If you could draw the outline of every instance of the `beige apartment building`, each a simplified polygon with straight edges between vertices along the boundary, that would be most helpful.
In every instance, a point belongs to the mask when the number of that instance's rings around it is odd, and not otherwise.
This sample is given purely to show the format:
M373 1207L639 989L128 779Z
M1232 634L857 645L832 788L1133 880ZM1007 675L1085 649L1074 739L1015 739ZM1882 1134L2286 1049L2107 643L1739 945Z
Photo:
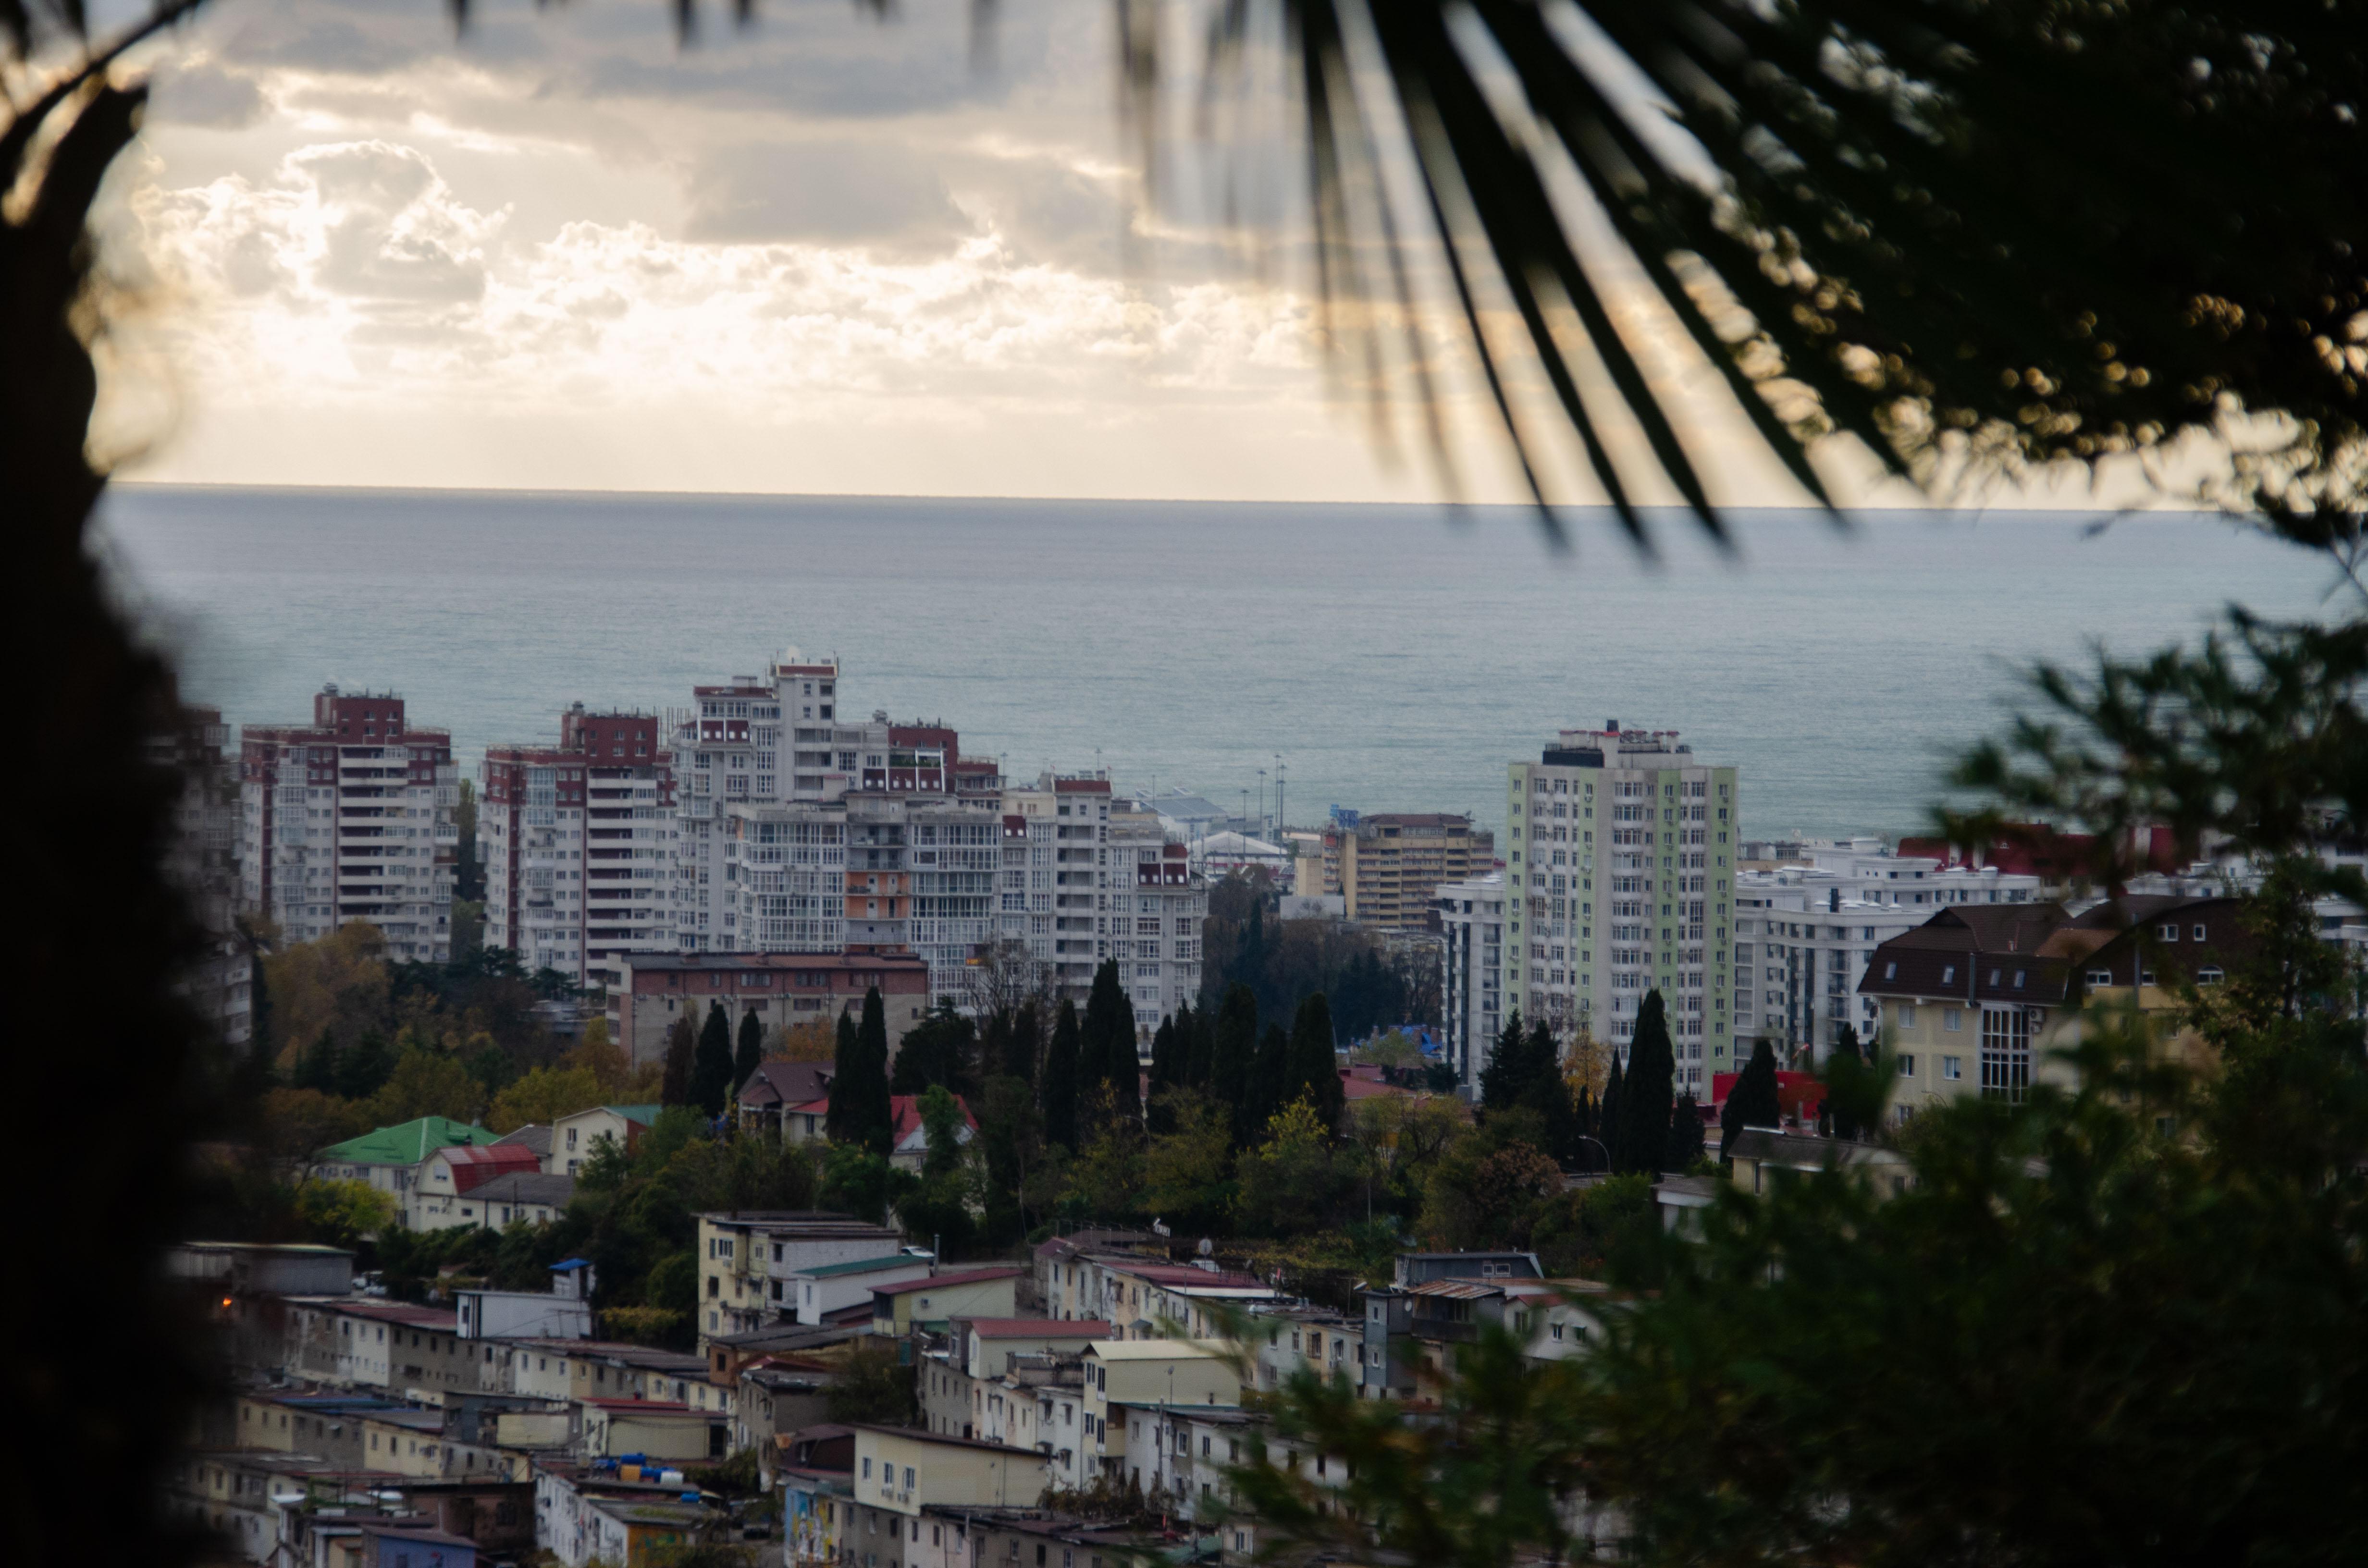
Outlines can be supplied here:
M1344 897L1346 917L1376 927L1409 931L1425 930L1439 887L1493 869L1494 835L1474 828L1471 817L1446 813L1360 813L1337 810L1323 836L1323 893Z

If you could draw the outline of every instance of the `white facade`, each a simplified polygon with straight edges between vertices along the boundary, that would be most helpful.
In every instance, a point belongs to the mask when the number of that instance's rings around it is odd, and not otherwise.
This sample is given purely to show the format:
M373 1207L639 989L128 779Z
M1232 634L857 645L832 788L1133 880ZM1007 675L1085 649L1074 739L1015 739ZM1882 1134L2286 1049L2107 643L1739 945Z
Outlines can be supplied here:
M279 926L282 942L317 940L349 922L368 922L385 936L390 958L440 962L450 960L450 918L457 850L458 781L448 733L409 727L403 699L389 694L344 694L332 685L315 696L313 722L307 726L249 726L242 731L240 832L241 908Z
M1480 1074L1487 1065L1505 1023L1502 983L1506 891L1503 873L1492 874L1440 886L1436 899L1443 932L1441 1003L1448 1061L1466 1096L1476 1093Z
M1599 731L1563 731L1536 763L1515 762L1508 772L1503 1005L1531 1025L1543 1018L1564 1039L1584 1029L1624 1057L1644 997L1658 989L1667 1008L1679 1092L1707 1096L1712 1073L1729 1070L1734 1028L1728 1013L1738 781L1735 767L1702 765L1674 731L1622 731L1614 722Z
M1876 838L1804 847L1807 864L1737 873L1736 898L1736 1061L1746 1061L1756 1038L1769 1037L1783 1062L1795 1048L1809 1047L1816 1063L1830 1056L1842 1023L1853 1025L1861 1041L1873 1039L1879 1022L1876 999L1856 994L1875 946L1926 922L1942 907L1969 903L2017 903L2041 900L2043 880L2034 875L1942 865L1938 858L1895 856Z

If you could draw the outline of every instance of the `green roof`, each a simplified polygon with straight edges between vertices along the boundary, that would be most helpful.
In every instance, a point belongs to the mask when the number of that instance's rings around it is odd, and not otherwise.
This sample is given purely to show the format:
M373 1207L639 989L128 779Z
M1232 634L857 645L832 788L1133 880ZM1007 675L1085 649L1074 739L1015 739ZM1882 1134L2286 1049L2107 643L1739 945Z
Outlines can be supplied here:
M663 1107L655 1103L640 1105L610 1105L600 1108L623 1117L629 1120L644 1127L653 1125Z
M394 1126L379 1129L324 1149L318 1157L321 1161L412 1165L420 1164L438 1149L459 1145L486 1145L497 1142L497 1135L482 1127L435 1115Z
M926 1265L927 1260L901 1254L883 1256L852 1260L818 1266L796 1270L797 1274L803 1277L825 1278L859 1275L906 1265Z

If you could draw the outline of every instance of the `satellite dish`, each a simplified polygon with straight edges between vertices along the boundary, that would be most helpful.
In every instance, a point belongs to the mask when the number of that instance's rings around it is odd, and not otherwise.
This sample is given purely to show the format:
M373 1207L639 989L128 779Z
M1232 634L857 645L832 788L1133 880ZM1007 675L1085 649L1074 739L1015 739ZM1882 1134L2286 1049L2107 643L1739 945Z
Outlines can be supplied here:
M1204 1257L1212 1256L1213 1248L1212 1240L1204 1236L1199 1243L1197 1249L1198 1255Z
M1171 1228L1167 1225L1162 1218L1155 1218L1151 1227L1153 1233L1162 1237L1168 1237L1172 1234Z

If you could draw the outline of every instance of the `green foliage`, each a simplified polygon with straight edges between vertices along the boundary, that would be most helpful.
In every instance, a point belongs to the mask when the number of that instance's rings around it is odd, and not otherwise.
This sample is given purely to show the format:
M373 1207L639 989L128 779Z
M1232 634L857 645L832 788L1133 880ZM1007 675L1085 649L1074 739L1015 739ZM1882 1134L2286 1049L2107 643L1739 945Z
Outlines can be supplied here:
M293 1210L308 1239L350 1248L365 1237L380 1236L395 1229L398 1210L394 1198L362 1180L308 1179L296 1185Z
M823 1165L821 1193L824 1205L876 1223L887 1223L892 1210L915 1190L918 1180L909 1173L895 1168L884 1155L861 1143L838 1143L829 1146Z
M868 989L859 1024L842 1014L826 1124L833 1143L858 1145L884 1157L892 1141L894 1115L890 1085L884 1006L877 987Z
M1543 1126L1534 1111L1518 1108L1490 1114L1482 1125L1450 1144L1430 1167L1417 1227L1429 1244L1438 1250L1494 1250L1528 1247L1534 1221L1544 1200L1561 1189L1560 1170L1541 1146Z
M1143 1159L1140 1209L1146 1217L1167 1221L1177 1234L1215 1234L1224 1231L1234 1190L1230 1176L1233 1161L1229 1108L1212 1096L1190 1087L1176 1085L1159 1090L1152 1107L1154 1125L1165 1125L1167 1131L1151 1135Z
M348 1099L367 1099L384 1085L396 1067L395 1057L382 1036L374 1030L364 1032L351 1047L337 1053L335 1058L333 1088L336 1093Z
M1251 1235L1289 1236L1313 1231L1335 1229L1355 1212L1363 1179L1361 1151L1355 1143L1340 1143L1310 1099L1304 1093L1269 1119L1260 1142L1238 1159L1235 1214L1240 1229Z
M1210 1068L1204 1082L1210 1092L1225 1103L1233 1111L1233 1131L1236 1144L1246 1142L1247 1095L1256 1058L1258 1010L1255 995L1247 985L1236 983L1226 989L1210 1039Z
M1539 1060L1532 1049L1533 1035L1523 1028L1518 1006L1511 1013L1480 1076L1481 1104L1490 1111L1500 1110L1521 1105L1533 1080L1546 1070L1547 1063Z
M837 1369L825 1395L825 1413L831 1422L910 1426L916 1416L914 1369L900 1363L894 1346L860 1341Z
M1176 1019L1172 1016L1163 1017L1154 1036L1147 1083L1148 1101L1145 1108L1147 1131L1156 1135L1173 1131L1173 1119L1165 1091L1182 1083L1178 1057L1181 1050L1189 1050L1189 1033L1179 1046ZM1184 1008L1185 1023L1190 1028L1189 1004Z
M693 1060L689 1101L712 1118L721 1114L731 1091L734 1062L732 1025L720 1002L712 1001L708 1014L700 1029Z
M974 1093L973 1060L978 1047L976 1028L969 1018L956 1010L951 999L941 999L930 1014L906 1034L896 1054L890 1086L892 1095L919 1095L932 1085L943 1085L958 1095Z
M1245 1147L1258 1141L1273 1117L1285 1108L1283 1092L1291 1058L1291 1039L1280 1023L1269 1023L1260 1034L1236 1111L1235 1129L1237 1143Z
M1137 1216L1144 1185L1146 1139L1141 1122L1112 1113L1110 1089L1107 1084L1096 1086L1098 1104L1080 1122L1095 1129L1065 1167L1061 1192L1061 1212L1067 1220L1117 1221Z
M918 1108L928 1143L919 1179L896 1203L898 1217L908 1235L933 1237L941 1257L967 1256L974 1243L975 1223L972 1210L973 1185L962 1139L964 1124L960 1104L943 1085L931 1085L920 1097Z
M1594 1181L1550 1198L1542 1205L1531 1228L1531 1244L1549 1277L1610 1279L1626 1286L1652 1277L1660 1226L1651 1176L1634 1173Z
M1757 1040L1750 1059L1733 1085L1721 1109L1722 1138L1719 1153L1721 1160L1729 1159L1735 1139L1748 1127L1775 1128L1781 1125L1782 1113L1773 1043L1764 1036Z
M473 1121L484 1107L481 1085L460 1060L440 1051L416 1046L405 1050L374 1094L366 1102L367 1115L375 1126L390 1126L428 1116L441 1116L462 1121Z
M1666 1151L1659 1163L1659 1170L1674 1174L1687 1174L1705 1160L1706 1140L1704 1127L1698 1103L1690 1091L1679 1096L1673 1105Z
M975 1143L981 1165L982 1240L988 1247L1005 1247L1029 1229L1026 1190L1030 1175L1041 1175L1043 1165L1042 1118L1027 1080L1007 1074L989 1081L975 1113L979 1125Z

